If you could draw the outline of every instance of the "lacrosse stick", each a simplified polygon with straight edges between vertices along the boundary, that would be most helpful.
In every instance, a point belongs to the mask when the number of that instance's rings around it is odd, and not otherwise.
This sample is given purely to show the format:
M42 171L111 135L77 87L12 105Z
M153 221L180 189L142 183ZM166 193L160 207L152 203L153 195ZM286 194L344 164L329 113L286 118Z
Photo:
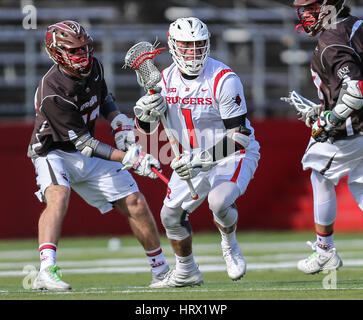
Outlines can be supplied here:
M155 94L154 88L161 80L161 74L160 72L153 63L153 59L156 55L161 53L162 48L156 49L157 44L152 45L151 43L143 41L136 44L127 51L125 58L125 63L124 67L128 67L136 71L138 83L147 91L151 94ZM181 158L179 148L176 140L167 125L165 115L161 113L160 119L174 154L176 158ZM192 199L195 200L199 198L192 184L191 180L186 180L189 188Z
M168 185L169 183L169 179L159 171L158 171L156 167L153 167L151 168L154 173L166 184Z
M289 97L280 97L281 101L287 102L295 108L299 116L299 120L305 121L306 126L311 127L313 122L317 121L319 115L321 111L321 105L316 104L313 102L305 98L295 91L291 91L289 94ZM320 127L316 130L312 130L312 137L314 138L318 136L324 129Z

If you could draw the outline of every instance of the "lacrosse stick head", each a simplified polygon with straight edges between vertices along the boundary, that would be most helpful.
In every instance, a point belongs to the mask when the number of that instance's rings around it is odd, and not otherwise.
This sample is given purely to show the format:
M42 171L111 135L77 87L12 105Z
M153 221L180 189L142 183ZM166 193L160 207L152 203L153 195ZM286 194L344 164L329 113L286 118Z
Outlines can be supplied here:
M126 54L125 59L125 66L137 71L138 81L146 90L152 90L161 80L161 74L154 64L153 60L156 55L161 53L162 48L157 49L155 45L148 42L144 41L136 44L130 48Z

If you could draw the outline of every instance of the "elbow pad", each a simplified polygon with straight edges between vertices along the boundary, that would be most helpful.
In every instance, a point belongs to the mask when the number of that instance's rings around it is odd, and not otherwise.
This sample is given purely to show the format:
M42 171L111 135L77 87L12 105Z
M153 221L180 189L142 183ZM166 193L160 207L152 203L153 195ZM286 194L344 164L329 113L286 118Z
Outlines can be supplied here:
M360 110L363 106L363 81L354 80L350 80L343 83L341 91L336 105L332 111L332 116L338 120L337 122L346 120L354 110ZM336 119L332 119L333 121Z
M84 155L88 157L93 157L94 153L94 151L99 143L99 141L95 139L88 133L81 136L74 141L74 144L77 150L81 152Z
M77 150L81 152L84 155L88 157L93 157L93 156L101 158L107 160L109 160L114 148L106 144L102 143L96 139L92 137L88 132L87 134L83 135L74 141L74 144Z
M249 135L251 134L251 130L246 127L242 125L237 129L231 130L230 130L227 135L239 148L237 149L246 149L248 146L250 142L250 138Z

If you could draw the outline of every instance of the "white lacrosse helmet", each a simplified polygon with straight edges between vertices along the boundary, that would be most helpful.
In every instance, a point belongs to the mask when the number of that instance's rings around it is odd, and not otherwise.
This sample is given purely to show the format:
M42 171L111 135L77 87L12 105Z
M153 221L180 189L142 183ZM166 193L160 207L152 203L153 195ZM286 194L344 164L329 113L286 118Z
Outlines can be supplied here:
M205 24L197 18L193 17L181 18L170 24L168 35L168 40L169 52L171 53L173 60L182 72L188 75L193 76L198 75L201 71L210 52L210 34ZM177 46L177 41L188 42L193 42L195 46L189 49L194 49L194 54L185 54L186 48ZM205 45L196 47L196 42L198 42L203 41Z

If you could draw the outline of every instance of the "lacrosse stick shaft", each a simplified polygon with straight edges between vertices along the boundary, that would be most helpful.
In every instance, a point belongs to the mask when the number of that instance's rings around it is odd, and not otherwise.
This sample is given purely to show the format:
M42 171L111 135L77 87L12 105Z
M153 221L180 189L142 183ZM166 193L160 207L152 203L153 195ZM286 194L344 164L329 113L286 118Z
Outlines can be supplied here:
M315 140L317 136L318 137L324 129L321 127L316 130L313 130L312 135L312 136Z
M169 129L167 125L165 115L163 114L160 115L160 120L163 126L168 139L175 157L179 159L180 157L180 155L179 148L175 139L173 135ZM190 192L191 196L193 200L197 200L198 198L198 194L197 194L191 181L189 179L185 181L187 182Z
M169 181L169 179L154 167L152 167L152 171L166 184L168 185Z

